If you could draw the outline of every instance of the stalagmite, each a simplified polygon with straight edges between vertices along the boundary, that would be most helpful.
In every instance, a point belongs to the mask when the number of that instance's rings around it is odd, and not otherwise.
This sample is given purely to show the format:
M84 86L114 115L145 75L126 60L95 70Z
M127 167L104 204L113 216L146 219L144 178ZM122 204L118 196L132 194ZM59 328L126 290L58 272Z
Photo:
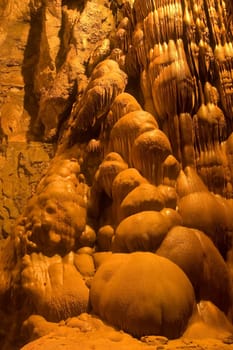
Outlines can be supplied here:
M95 176L95 180L98 185L98 189L105 191L105 192L111 199L112 195L112 184L117 174L124 170L128 168L128 167L127 163L123 160L121 156L115 152L112 152L108 154L100 165L97 172Z
M115 98L108 115L106 118L106 122L110 129L111 128L112 128L117 121L122 117L127 114L131 112L142 110L141 106L133 96L125 92L121 94L120 94Z
M129 168L120 172L115 178L112 185L112 191L113 203L115 211L116 217L116 223L117 225L120 221L121 211L120 207L121 203L127 195L130 192L135 188L142 184L148 184L148 180L143 177L135 168Z
M227 313L229 305L229 277L226 264L216 248L211 241L203 232L182 226L176 226L169 231L156 253L161 256L171 259L175 263L188 275L196 294L197 299L202 300L210 300ZM219 279L223 280L220 285L218 281ZM192 264L194 260L196 264Z
M163 209L165 205L164 199L160 192L159 192L158 188L150 184L143 184L138 186L134 189L125 197L121 203L120 208L120 214L121 212L120 218L121 220L125 218L138 212L149 210L159 211Z
M153 130L145 132L138 136L135 141L133 145L133 166L137 169L147 178L154 184L158 185L162 182L163 176L162 170L163 170L162 164L165 160L167 156L171 153L171 148L170 143L168 139L164 133L158 129ZM148 156L145 160L145 153Z
M114 254L111 258L101 265L94 278L90 293L91 297L91 301L95 312L101 316L107 321L137 337L144 335L159 334L171 338L175 338L182 333L193 310L194 294L191 284L182 270L169 260L147 252L136 252L132 254ZM151 278L152 275L160 277L155 279ZM169 284L164 281L169 277ZM138 303L138 297L141 301L140 307Z
M155 119L150 113L143 111L134 111L136 112L131 112L123 116L114 126L111 131L110 136L110 141L112 150L121 154L124 159L128 162L129 166L133 166L132 159L133 155L132 152L132 148L134 140L141 134L149 130L154 130L158 128L158 125Z

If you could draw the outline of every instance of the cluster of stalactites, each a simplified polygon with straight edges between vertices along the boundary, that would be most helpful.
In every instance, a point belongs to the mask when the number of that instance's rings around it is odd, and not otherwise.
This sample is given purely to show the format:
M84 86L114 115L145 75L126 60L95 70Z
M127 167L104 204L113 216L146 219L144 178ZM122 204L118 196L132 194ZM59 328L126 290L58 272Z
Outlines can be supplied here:
M105 160L100 167L98 173L98 187L103 189L110 198L111 196L111 189L112 177L119 169L119 158L116 163L115 155L113 163L112 154L119 155L122 157L125 168L125 163L131 168L135 168L152 183L158 185L164 182L164 177L167 177L169 170L173 165L167 158L170 156L172 151L170 142L165 133L158 128L158 124L152 114L143 110L136 100L129 93L123 93L118 95L114 101L106 118L105 123L106 129L99 141L104 151Z
M120 69L118 63L111 59L107 59L98 64L93 71L91 77L87 86L81 99L74 104L71 116L71 135L80 132L87 132L97 124L101 124L101 120L107 113L116 96L125 90L127 82L127 75Z
M125 55L125 68L129 75L140 74L140 84L144 99L144 109L154 115L160 127L166 134L170 141L173 153L183 167L188 165L196 167L205 182L212 191L232 197L231 183L229 155L226 150L227 139L231 133L233 113L233 60L232 6L229 1L219 0L200 0L196 1L176 0L152 0L142 1L136 0L132 3L125 2L125 16L119 25L116 35L116 43Z
M215 82L220 93L221 103L224 107L224 111L228 117L232 118L232 72L232 36L231 30L227 30L229 27L228 3L221 0L216 1L210 0L200 0L196 2L180 1L182 0L141 1L135 0L130 12L128 6L126 11L127 17L124 17L120 23L116 35L116 42L118 46L125 54L126 70L130 73L147 70L150 65L154 65L155 56L157 59L157 64L170 64L170 60L177 61L174 56L181 53L178 47L185 42L185 56L182 52L182 60L178 62L181 71L183 71L183 65L188 66L192 76L204 83L210 80L211 83ZM164 63L164 56L173 55L168 58ZM191 110L186 110L181 112L191 112ZM153 92L154 88L151 84L151 89ZM196 104L201 103L197 99ZM151 81L155 77L150 77ZM169 54L165 53L168 49ZM148 75L152 76L150 71ZM177 46L177 50L173 49ZM175 104L175 97L173 100Z
M136 0L132 9L129 11L128 7L126 12L128 17L124 17L119 26L116 35L117 45L127 55L126 59L129 64L127 68L128 72L133 71L131 64L135 65L134 69L137 70L137 64L139 64L140 70L146 68L149 63L152 49L153 52L154 45L157 44L167 42L171 39L173 40L177 40L183 36L183 14L181 0L173 1L138 1Z

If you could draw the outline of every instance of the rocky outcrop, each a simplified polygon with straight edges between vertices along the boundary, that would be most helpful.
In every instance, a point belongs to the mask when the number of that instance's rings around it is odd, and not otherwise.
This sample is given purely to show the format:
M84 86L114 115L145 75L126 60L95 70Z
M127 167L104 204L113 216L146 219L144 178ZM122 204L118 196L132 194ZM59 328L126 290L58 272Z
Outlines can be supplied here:
M23 143L25 142L10 142L7 144L1 145L0 158L0 185L1 183L0 198L1 203L0 210L0 226L1 238L6 237L11 234L15 221L21 213L27 202L27 201L36 190L37 184L47 170L51 159L54 155L53 145L44 144L37 142Z

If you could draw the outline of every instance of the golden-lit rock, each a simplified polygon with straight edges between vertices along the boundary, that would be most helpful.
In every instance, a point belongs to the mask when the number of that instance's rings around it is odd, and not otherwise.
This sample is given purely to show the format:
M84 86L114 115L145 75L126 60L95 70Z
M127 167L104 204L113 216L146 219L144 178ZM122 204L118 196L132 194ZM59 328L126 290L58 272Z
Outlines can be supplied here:
M154 118L151 114L145 111L136 111L128 113L121 118L117 122L112 129L110 135L110 139L111 145L114 151L119 153L128 162L129 166L133 165L132 161L133 153L132 149L133 143L138 136L145 132L150 130L154 130L158 128L158 124Z
M23 213L19 219L15 231L15 236L19 238L26 249L39 251L46 255L52 255L58 253L62 255L78 248L81 243L80 239L82 234L85 230L87 213L87 186L78 180L77 175L79 168L77 161L67 161L57 162L57 169L55 164L55 175L51 169L48 173L48 177L43 179L38 188L38 192L30 200ZM50 176L50 171L54 174Z
M22 326L21 333L21 337L28 341L31 341L37 339L37 338L48 334L52 331L56 330L58 326L57 324L53 322L49 322L43 317L39 315L32 315L26 320L25 320Z
M121 219L125 219L124 218L142 211L149 211L151 210L158 211L162 210L165 205L164 199L156 186L149 184L141 184L134 189L125 197L121 203L120 208L121 216L120 214Z
M228 336L221 338L227 326L215 304L233 320L233 252L232 245L233 185L232 128L233 14L231 1L132 0L48 1L11 0L0 3L0 173L0 236L6 238L0 245L0 327L1 331L0 348L13 349L22 347L19 329L23 323L28 328L38 325L38 334L43 334L46 323L40 318L23 322L35 312L51 320L57 321L66 318L55 332L71 335L67 328L76 328L75 343L78 348L124 347L124 339L131 336L110 329L112 334L95 333L95 326L109 328L85 312L96 312L106 321L138 337L146 336L132 348L143 348L149 345L160 346L161 335L169 338L182 336L191 316L194 296L190 283L183 272L187 275L194 287L199 315L194 322L190 319L190 334L201 336L205 332L229 344L233 340ZM41 148L47 151L40 153L28 143L32 141L46 141ZM176 265L148 252L156 252L172 260ZM36 334L36 329L22 339L25 343ZM89 309L89 287L92 294L91 299L93 310ZM216 319L217 328L205 320ZM182 337L183 347L190 344ZM46 324L51 331L54 325ZM141 250L146 253L130 253ZM217 325L223 321L223 329ZM11 228L20 212L20 217ZM161 345L170 348L170 343ZM55 152L55 158L48 164ZM221 335L215 336L218 329Z
M106 121L110 126L111 127L122 117L127 114L131 112L137 111L142 109L140 105L134 97L128 93L124 92L124 93L119 94L114 100L113 104L111 105L110 114L107 116Z
M229 305L230 295L229 291L230 279L226 264L219 252L210 239L201 231L180 226L175 226L169 231L156 253L157 254L167 258L176 264L186 273L194 288L197 300L210 300L222 310L227 313L229 310ZM218 283L220 279L223 283Z
M85 225L85 229L84 230L79 238L79 245L82 247L93 247L95 244L96 238L96 234L94 229L88 225Z
M9 237L6 239L1 239L0 244L0 266L1 272L0 277L1 275L0 286L0 301L3 306L5 304L4 300L7 300L8 296L10 292L14 286L14 282L12 276L12 274L13 270L16 276L17 272L15 254L15 242Z
M127 77L125 73L121 71L118 65L115 61L109 59L102 62L97 65L92 73L90 81L87 86L86 90L83 95L81 100L74 107L72 113L73 123L73 127L75 130L86 131L95 125L108 111L112 103L117 95L123 92L127 83Z
M178 197L177 196L176 190L171 186L165 185L159 185L158 188L158 190L164 201L166 209L167 208L176 209L177 201Z
M54 79L52 84L48 88L41 96L39 109L35 127L40 128L40 122L43 126L44 130L44 138L47 142L52 140L57 137L60 122L65 115L70 111L73 101L73 96L75 89L75 80L72 76L72 66L71 61L76 54L74 48L71 48L66 62L64 63L59 72Z
M110 133L113 127L120 118L128 114L129 113L136 111L140 111L143 109L134 97L131 94L124 92L120 94L114 99L114 100L103 124L100 136L101 145L103 146L104 150L104 155L111 151Z
M177 114L190 112L193 107L195 97L194 90L195 88L193 79L187 62L184 48L182 40L178 39L174 46L176 53L169 57L169 47L165 42L162 47L159 47L159 54L156 56L149 72L151 79L152 93L155 110L160 120L164 120L167 115L175 116ZM167 103L165 103L164 94L166 94ZM156 72L150 72L152 69Z
M180 268L176 265L168 260L151 253L142 253L138 252L130 254L113 254L111 258L101 265L96 274L92 282L90 293L90 299L94 312L111 324L137 337L148 335L161 335L171 338L179 337L185 330L188 320L192 313L194 302L194 294L192 286L190 282Z
M89 277L94 276L95 272L95 268L93 258L90 254L80 252L80 253L74 255L74 265L83 277Z
M96 270L107 260L112 257L112 253L111 251L107 252L103 251L105 252L97 252L93 254L94 263L95 263Z
M21 278L22 288L33 305L34 312L43 316L50 321L57 322L68 317L76 315L86 311L88 306L89 293L81 275L74 266L63 262L61 258L57 255L50 258L39 254L34 253L31 255L25 255L22 262L22 269Z
M95 176L98 187L101 191L101 188L111 199L112 195L112 184L116 176L122 171L128 168L127 164L119 154L115 152L112 152L108 154L100 165Z
M180 174L181 167L179 163L176 158L172 155L169 155L165 160L163 163L163 184L169 186L175 187L177 182L178 175Z
M125 198L128 193L141 184L145 184L149 182L134 168L127 168L129 169L122 170L116 177L113 182L112 191L114 201L120 204L124 198Z
M114 228L110 225L106 225L99 228L97 235L97 241L98 247L100 251L111 251L112 245L112 239L114 235Z
M231 225L227 225L226 212L224 208L221 204L212 193L208 192L198 192L191 193L181 198L178 202L178 211L182 218L183 224L191 228L195 228L200 230L207 234L212 240L221 252L223 255L226 252L228 243L228 235L231 230Z
M127 217L117 226L113 240L113 251L118 252L148 251L155 251L165 237L168 231L174 226L181 224L181 218L177 212L172 209L165 208L160 211L142 211Z
M185 196L192 193L197 192L208 192L208 188L205 185L202 180L198 175L194 168L190 167L186 167L185 169L180 171L178 178L177 177L176 188L177 192L180 199Z
M144 104L143 106L145 110L155 116L156 120L158 121L159 118L158 117L156 114L154 107L153 101L151 84L150 79L148 72L144 69L141 73L140 78L140 85L142 92L144 100Z
M232 342L232 325L229 321L224 313L210 301L205 300L201 300L197 305L196 311L192 317L186 331L185 330L184 337L190 338L198 338L203 340L207 338L212 339L210 338L220 339L222 344L228 344L228 347Z
M133 163L134 167L141 172L143 176L144 176L155 185L162 183L163 177L163 169L162 164L171 152L171 146L169 140L166 136L161 130L157 129L153 129L153 130L142 133L138 136L134 142L133 147L132 153ZM145 154L147 155L145 159Z
M111 53L111 48L110 50L111 43L109 39L107 38L106 38L99 43L91 54L88 64L87 70L89 75L90 74L91 74L94 68Z
M128 193L141 184L148 184L148 181L134 168L129 168L120 172L116 177L113 182L112 187L112 191L113 205L115 213L116 223L117 225L120 221L121 217L121 206L120 208L121 203Z

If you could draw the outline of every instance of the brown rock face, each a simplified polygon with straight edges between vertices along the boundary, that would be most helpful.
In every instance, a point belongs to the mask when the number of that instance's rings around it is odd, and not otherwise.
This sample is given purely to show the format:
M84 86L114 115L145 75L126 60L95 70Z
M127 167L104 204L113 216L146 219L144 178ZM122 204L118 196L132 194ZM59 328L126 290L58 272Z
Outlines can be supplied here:
M170 338L175 338L181 335L193 310L194 294L190 282L184 273L174 264L170 261L148 252L138 252L130 254L115 254L100 267L93 280L90 292L90 298L94 311L106 320L113 324L137 337L153 334L166 336ZM158 279L154 278L159 272L160 277ZM167 276L170 280L167 286ZM140 304L137 300L141 300Z
M0 201L0 307L1 349L15 350L37 335L35 330L25 335L25 329L38 321L42 326L42 334L47 326L52 330L58 328L50 322L62 322L80 326L80 332L85 332L93 322L91 313L136 337L142 337L142 342L157 341L159 336L174 338L182 336L187 326L191 325L186 334L194 334L210 328L213 336L221 328L221 334L227 334L226 342L230 342L229 331L233 329L225 319L233 320L233 146L233 93L233 11L231 1L211 0L112 1L102 0L75 1L71 0L10 1L0 3ZM223 319L226 326L218 327L218 322Z

